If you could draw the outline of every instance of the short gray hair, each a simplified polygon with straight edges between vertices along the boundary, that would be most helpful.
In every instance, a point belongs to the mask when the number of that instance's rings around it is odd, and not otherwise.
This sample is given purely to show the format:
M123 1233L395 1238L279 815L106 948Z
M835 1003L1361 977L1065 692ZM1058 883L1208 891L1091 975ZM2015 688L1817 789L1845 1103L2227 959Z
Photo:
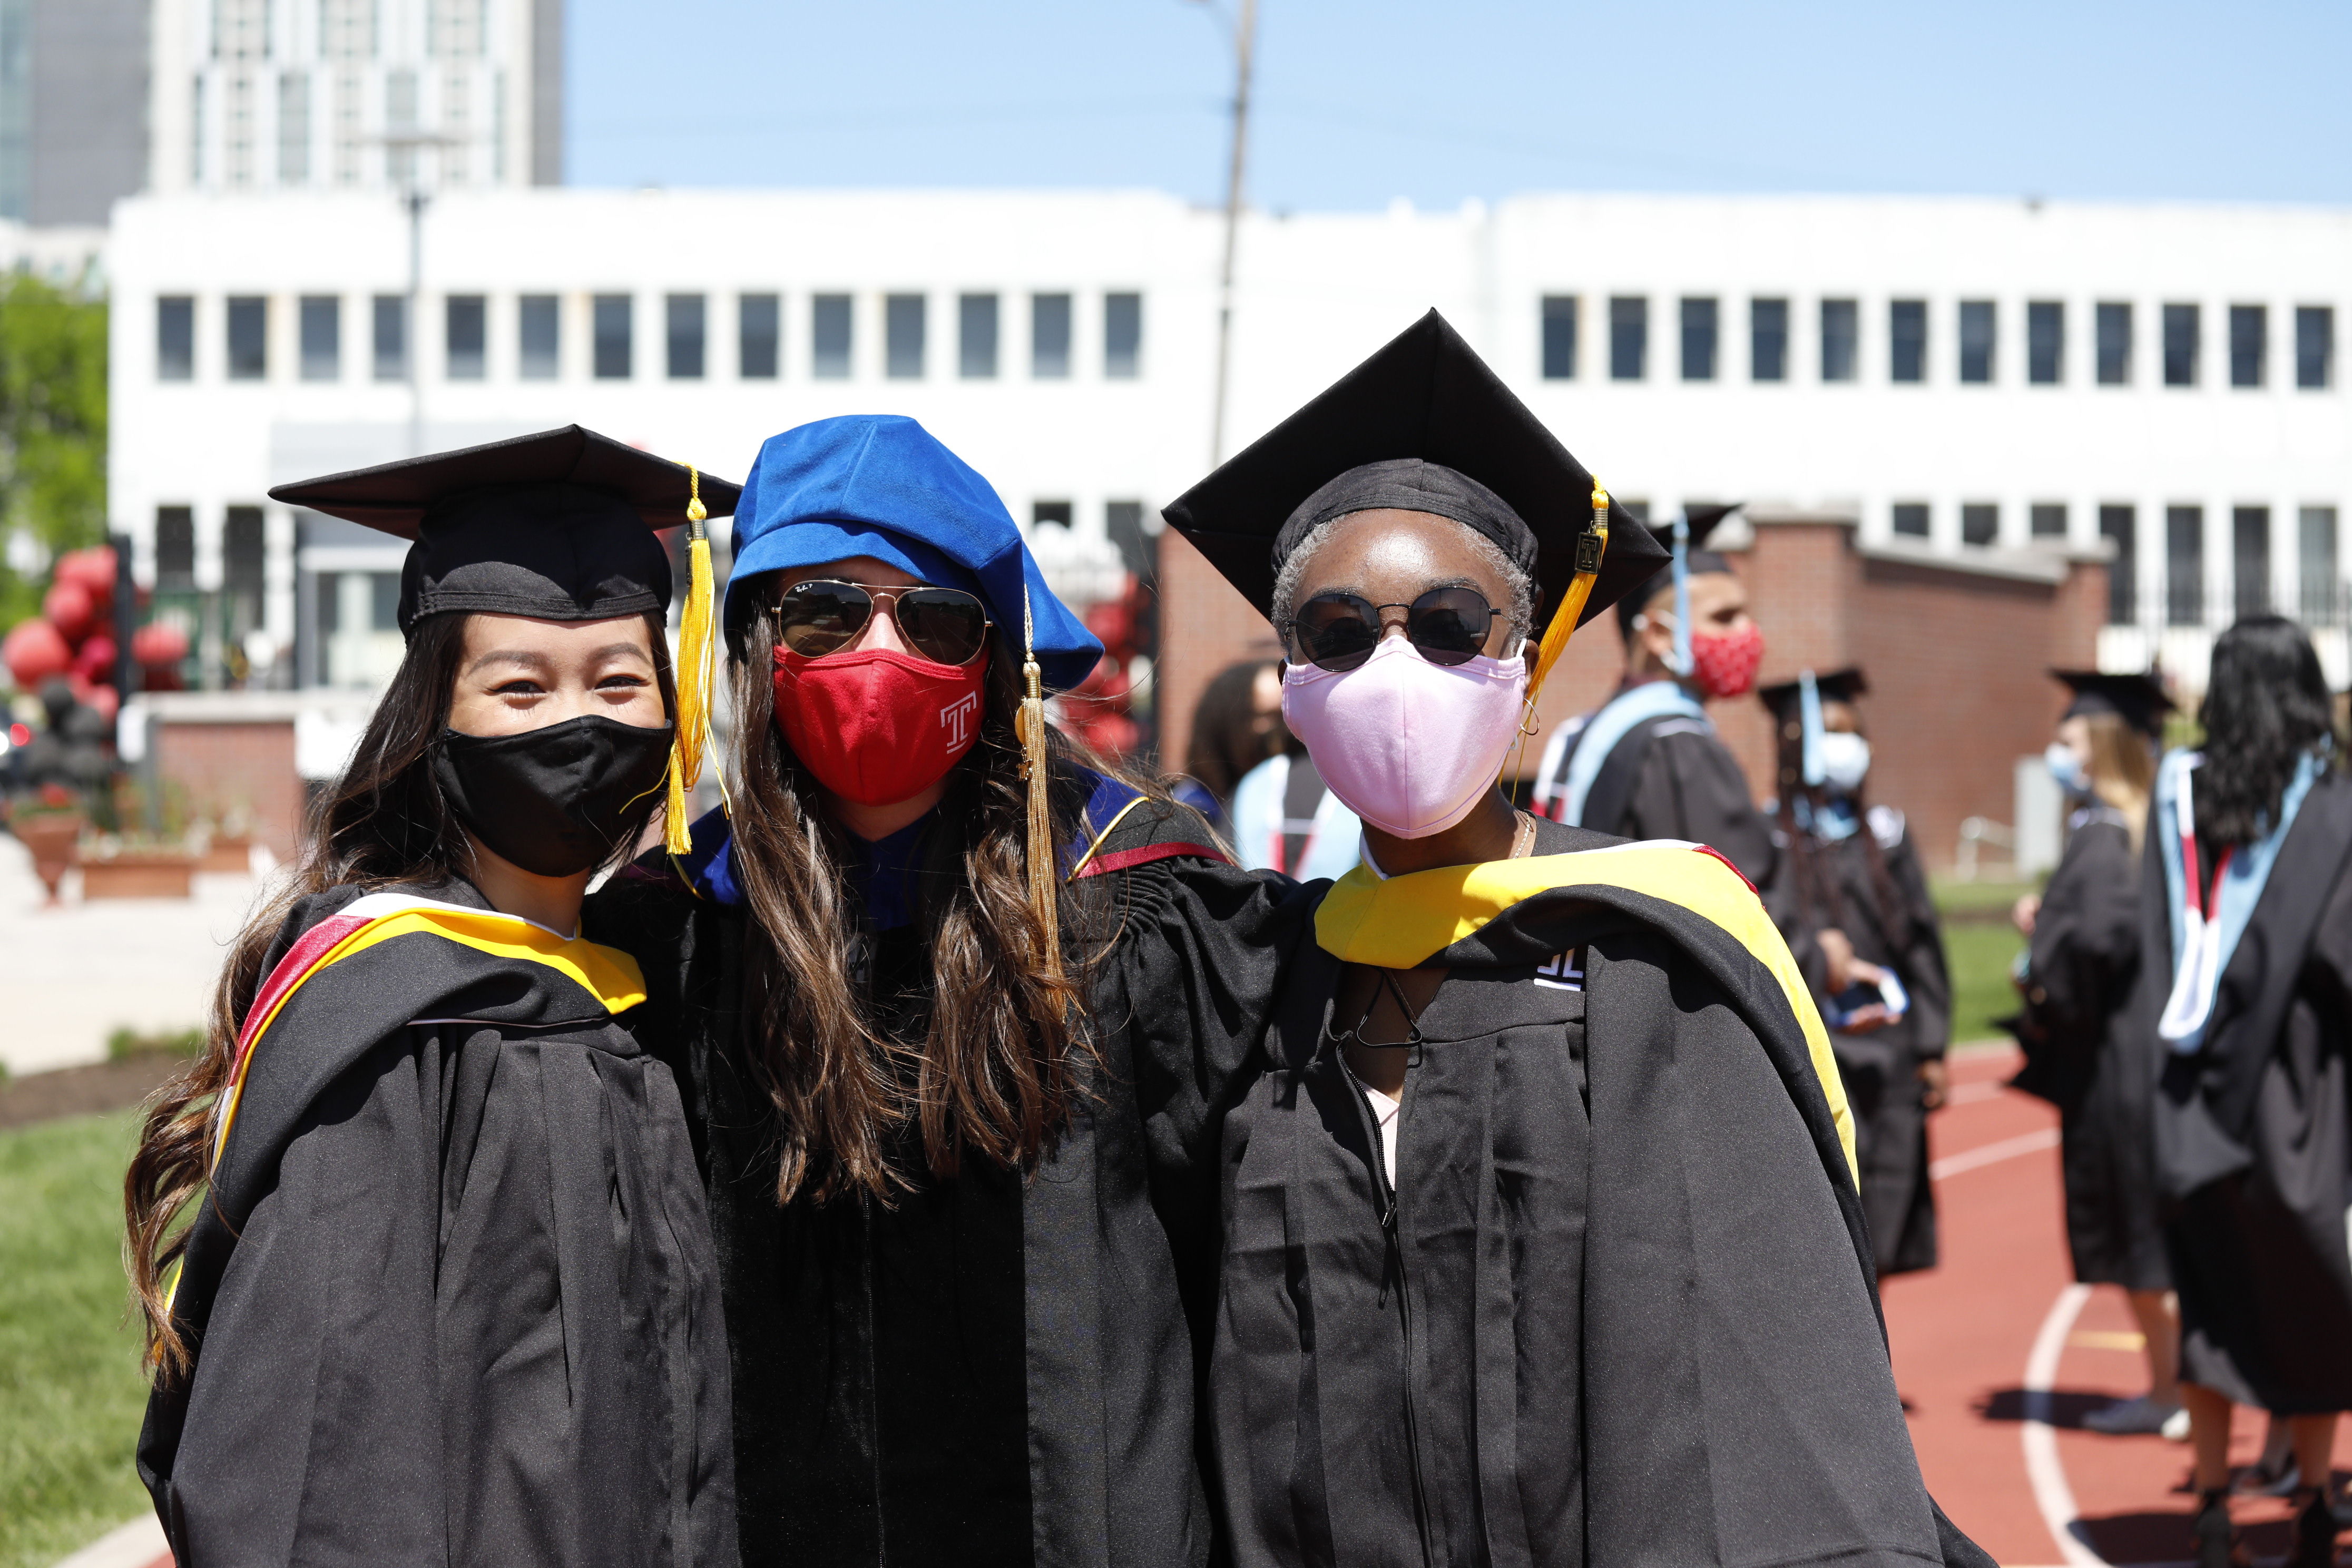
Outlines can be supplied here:
M1532 628L1535 607L1535 586L1530 574L1517 565L1492 540L1466 524L1457 524L1472 550L1505 584L1508 603L1499 606L1505 613L1508 631L1515 643L1524 641ZM1297 592L1311 557L1329 537L1332 524L1357 514L1349 513L1320 522L1295 547L1278 570L1271 601L1272 619L1279 636L1294 618Z

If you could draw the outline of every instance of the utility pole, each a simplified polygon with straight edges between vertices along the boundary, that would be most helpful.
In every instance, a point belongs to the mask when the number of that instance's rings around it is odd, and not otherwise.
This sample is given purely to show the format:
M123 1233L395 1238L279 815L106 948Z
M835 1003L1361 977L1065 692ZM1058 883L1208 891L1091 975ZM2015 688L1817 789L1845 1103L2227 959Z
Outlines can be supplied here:
M1220 288L1217 360L1213 415L1210 468L1223 461L1229 382L1235 262L1238 231L1244 203L1247 126L1252 75L1256 0L1239 0L1239 14L1234 35L1235 86L1232 107L1231 143Z

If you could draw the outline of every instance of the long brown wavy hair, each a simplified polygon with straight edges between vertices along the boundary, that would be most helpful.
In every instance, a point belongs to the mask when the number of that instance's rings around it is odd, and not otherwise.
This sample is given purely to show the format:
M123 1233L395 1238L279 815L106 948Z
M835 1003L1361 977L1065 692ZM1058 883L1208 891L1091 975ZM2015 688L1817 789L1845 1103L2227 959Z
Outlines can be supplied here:
M146 1366L159 1383L184 1375L193 1353L172 1322L167 1280L185 1247L189 1213L210 1177L214 1108L231 1074L240 1026L264 976L264 964L289 915L302 899L337 888L441 883L471 871L471 844L435 779L432 755L446 724L469 616L452 613L420 621L343 773L309 812L296 865L246 924L231 949L212 998L205 1047L189 1067L154 1094L145 1105L140 1142L125 1176L126 1263L143 1324ZM677 699L662 618L647 614L657 680L667 713L676 719ZM658 790L633 809L614 858L630 853L662 802Z
M1014 720L1021 694L1014 661L992 640L977 743L952 771L939 818L961 833L959 875L930 879L917 915L932 967L924 1037L896 1040L879 1025L856 977L855 913L843 867L848 845L825 811L819 784L787 745L775 721L772 657L778 633L769 595L730 634L737 731L732 809L736 874L749 905L743 1003L754 1069L777 1110L778 1201L865 1193L887 1203L917 1176L894 1152L910 1122L919 1131L923 1166L936 1177L952 1176L969 1153L1010 1169L1032 1168L1083 1094L1084 1060L1092 1051L1081 1019L1086 965L1070 958L1102 949L1091 906L1063 883L1056 889L1066 959L1056 969L1039 963L1044 931L1026 889L1026 788ZM1055 842L1073 834L1083 802L1069 784L1076 765L1111 770L1049 728Z

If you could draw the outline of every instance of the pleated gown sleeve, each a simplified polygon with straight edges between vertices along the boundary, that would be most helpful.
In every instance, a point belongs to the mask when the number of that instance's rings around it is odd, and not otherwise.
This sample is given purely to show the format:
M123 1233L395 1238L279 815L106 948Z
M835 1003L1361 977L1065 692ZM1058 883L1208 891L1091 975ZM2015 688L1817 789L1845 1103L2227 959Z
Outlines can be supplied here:
M2094 818L2076 826L2043 894L2030 940L2021 1037L2029 1062L2017 1085L2071 1112L2081 1107L2112 1016L2127 1002L2139 962L2140 865L2123 823Z

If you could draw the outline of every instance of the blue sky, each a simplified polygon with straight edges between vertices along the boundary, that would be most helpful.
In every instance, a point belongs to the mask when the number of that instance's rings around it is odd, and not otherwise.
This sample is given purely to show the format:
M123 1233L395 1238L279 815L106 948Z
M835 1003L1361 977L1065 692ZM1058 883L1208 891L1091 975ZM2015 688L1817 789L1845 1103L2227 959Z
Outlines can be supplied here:
M2337 3L1917 3L1713 4L1699 0L1538 5L1480 0L1263 0L1250 192L1256 205L1293 209L1370 208L1401 196L1430 207L1538 189L1952 193L2079 198L2352 202L2352 99L2342 72L2352 53L2352 5ZM1231 10L1183 0L570 0L567 43L567 179L586 185L1147 186L1211 202L1223 194Z

